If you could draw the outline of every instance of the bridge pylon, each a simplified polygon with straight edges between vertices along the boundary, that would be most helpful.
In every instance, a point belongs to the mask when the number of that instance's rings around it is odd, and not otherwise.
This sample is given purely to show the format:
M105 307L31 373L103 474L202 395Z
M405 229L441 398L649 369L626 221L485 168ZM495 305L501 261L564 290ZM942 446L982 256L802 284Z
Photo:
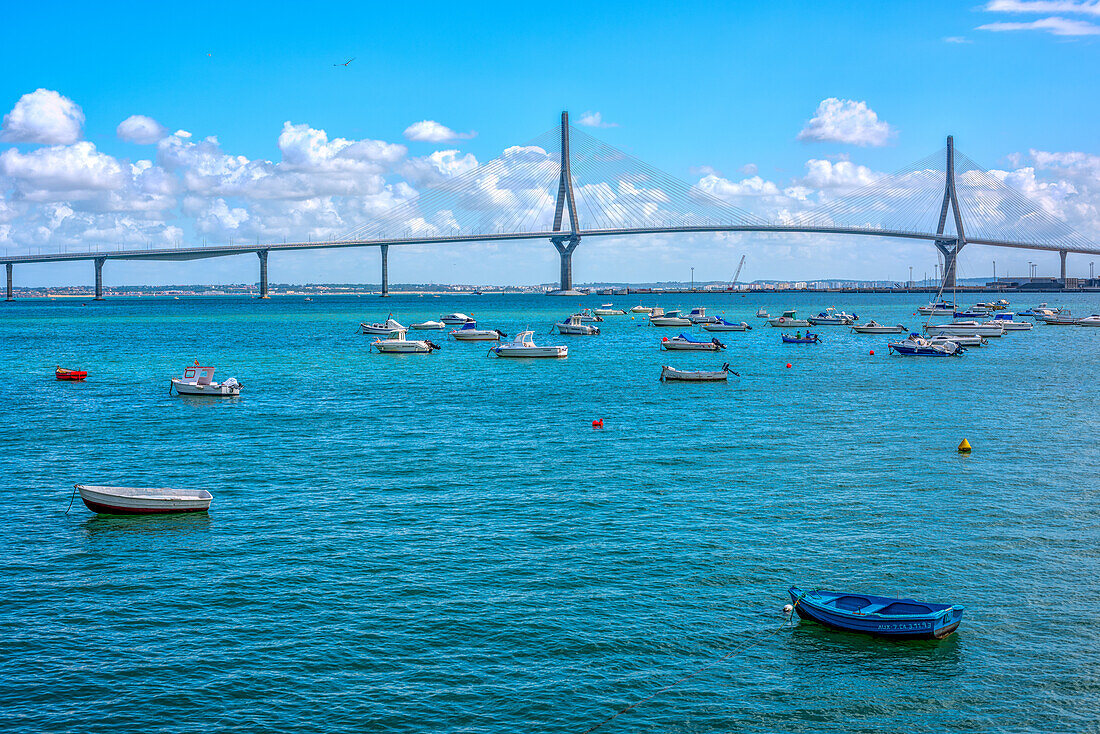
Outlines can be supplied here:
M944 258L944 263L942 288L955 287L957 283L957 255L965 244L965 235L955 182L954 147L953 136L947 136L945 176L945 190L937 230L938 235L944 235L949 205L953 214L956 236L935 240L934 244Z
M562 234L550 237L551 242L558 251L561 263L559 290L550 291L548 295L581 295L572 288L572 253L581 242L570 167L569 128L568 112L564 110L561 114L561 132L559 185L556 200L553 232L562 232ZM563 230L563 219L568 213L568 231Z

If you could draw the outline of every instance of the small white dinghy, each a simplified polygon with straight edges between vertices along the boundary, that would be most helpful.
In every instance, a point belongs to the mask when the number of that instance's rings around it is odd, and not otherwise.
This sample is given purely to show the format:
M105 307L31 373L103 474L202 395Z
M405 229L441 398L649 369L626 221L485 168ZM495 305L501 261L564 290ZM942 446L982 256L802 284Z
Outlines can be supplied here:
M385 339L377 338L371 343L370 347L384 354L429 354L440 346L428 340L410 340L406 338L406 331L402 330L397 332L390 338Z
M660 378L661 381L709 382L714 381L727 381L727 375L731 373L738 376L741 376L730 369L728 363L725 363L719 371L693 371L679 370L670 366L663 366Z
M713 332L737 332L750 330L753 328L746 322L730 322L721 317L716 317L715 322L702 324L701 327L704 331Z
M420 322L411 324L409 328L412 330L443 330L447 326L441 321L435 321L427 320L429 321Z
M625 315L626 311L618 308L614 308L612 303L602 304L599 308L593 309L593 313L598 316L617 315Z
M633 307L629 310L633 313L643 313L648 314L652 313L655 309L655 307L648 307L641 304Z
M393 318L392 313L386 322L369 324L363 323L360 324L358 333L368 335L386 335L407 329Z
M490 352L500 357L523 358L563 358L568 356L568 346L537 346L533 340L533 331L525 331L516 335L512 343L504 343L490 349Z
M76 484L74 487L89 510L99 513L110 514L150 514L192 512L204 512L208 510L212 500L212 494L205 490L192 490L165 488L142 488L103 486Z
M871 320L864 324L855 324L850 327L855 333L866 334L908 333L908 329L903 325L898 324L893 326L885 325L878 323L877 321Z
M194 395L224 397L239 396L242 385L233 377L226 379L223 383L213 382L213 376L216 368L199 366L197 362L194 366L184 368L183 378L171 378L170 382L169 395L173 389L180 395Z

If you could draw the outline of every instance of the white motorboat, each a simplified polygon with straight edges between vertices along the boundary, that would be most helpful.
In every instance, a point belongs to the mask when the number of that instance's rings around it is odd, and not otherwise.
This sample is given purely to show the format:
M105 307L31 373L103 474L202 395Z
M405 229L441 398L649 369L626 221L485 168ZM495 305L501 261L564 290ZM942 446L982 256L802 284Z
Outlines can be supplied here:
M993 322L980 323L976 321L958 321L953 323L934 325L927 325L923 328L929 336L946 335L977 335L987 337L999 337L1003 335L1004 331L1002 326Z
M410 330L443 330L447 326L441 321L435 321L429 320L427 321L414 323L409 326Z
M1077 320L1077 324L1075 325L1086 327L1100 327L1100 315L1095 314Z
M977 335L940 335L929 338L928 341L933 344L942 344L947 342L951 342L966 347L979 347L988 344L987 338Z
M239 396L242 386L235 378L231 377L220 383L213 381L215 368L199 366L196 362L194 366L186 367L182 378L171 378L170 383L169 394L174 389L178 395L196 395L218 397L230 397Z
M753 329L747 322L729 322L723 318L719 317L712 323L702 324L701 327L704 331L713 332L739 332Z
M761 307L757 311L755 315L758 318L762 318L766 319L770 318L770 315L765 308Z
M903 325L898 324L893 326L883 325L873 320L863 324L854 324L850 326L855 333L869 334L907 333L907 328Z
M923 315L937 315L954 314L955 310L955 303L939 300L923 306L918 307L918 312Z
M368 335L387 335L399 331L405 330L407 328L394 319L393 320L392 313L386 322L369 324L363 323L360 324L358 333Z
M1034 317L1040 315L1047 315L1055 313L1058 310L1050 308L1046 302L1043 302L1036 306L1019 312L1017 315Z
M139 488L76 484L74 487L89 510L97 513L110 514L151 514L193 512L204 512L208 510L213 498L210 492L203 490L189 490L166 488Z
M490 352L500 357L519 358L563 358L568 356L568 346L537 346L533 340L533 331L525 331L516 335L512 343L503 343L490 349Z
M600 316L593 313L591 309L586 308L577 314L581 321L586 323L601 322L604 320Z
M599 308L593 309L593 313L598 316L619 315L625 315L626 311L622 309L614 308L612 303L608 303L600 306Z
M679 326L692 326L691 320L683 316L681 310L674 310L666 312L656 310L651 314L649 320L651 325L660 327Z
M716 338L709 340L697 340L686 334L683 333L671 339L667 337L663 337L661 341L661 347L666 350L671 351L717 351L721 349L726 349L725 345Z
M633 313L644 313L649 314L654 311L655 307L648 307L640 304L633 307L629 310Z
M377 338L370 346L382 354L429 354L440 346L428 340L407 340L405 330L400 330L388 339Z
M825 311L820 312L817 316L810 317L806 320L813 326L830 325L845 326L853 324L856 320L856 316L839 311L832 307L828 307Z
M461 328L451 331L450 335L457 340L462 341L499 341L501 337L505 337L508 335L496 329L478 329L475 321L466 321Z
M1051 314L1036 315L1036 319L1048 325L1076 325L1079 319L1073 317L1070 311L1064 310L1060 310Z
M573 314L564 321L554 325L560 334L565 335L597 335L601 333L599 327L589 324L583 322L578 314Z
M1005 312L1001 312L994 315L993 321L1000 324L1005 331L1014 331L1029 330L1033 328L1034 324L1028 321L1017 321L1013 319L1014 314Z
M706 309L703 307L693 307L687 316L687 317L692 324L709 324L717 322L717 317L706 315Z
M931 356L935 357L954 356L960 356L964 350L955 342L949 341L939 344L934 344L927 339L921 337L913 332L907 339L888 343L888 347L891 354L897 354L905 356Z
M442 316L440 319L445 325L456 325L463 324L474 321L472 317L463 313L453 313Z
M797 327L807 327L811 325L808 319L798 319L797 314L795 310L785 310L782 316L768 319L768 323L774 327L786 328Z
M727 381L728 374L731 373L739 376L738 373L732 371L726 362L719 371L692 371L680 370L667 365L662 367L660 381L666 381L704 382L717 381Z

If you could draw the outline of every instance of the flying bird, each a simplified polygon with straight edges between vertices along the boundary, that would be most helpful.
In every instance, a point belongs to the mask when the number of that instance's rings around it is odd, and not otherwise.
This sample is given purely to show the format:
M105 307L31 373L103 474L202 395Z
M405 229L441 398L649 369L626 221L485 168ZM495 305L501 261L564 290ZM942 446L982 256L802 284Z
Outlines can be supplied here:
M343 63L338 63L332 65L334 66L348 66L351 62L355 60L356 57L353 57L347 61Z

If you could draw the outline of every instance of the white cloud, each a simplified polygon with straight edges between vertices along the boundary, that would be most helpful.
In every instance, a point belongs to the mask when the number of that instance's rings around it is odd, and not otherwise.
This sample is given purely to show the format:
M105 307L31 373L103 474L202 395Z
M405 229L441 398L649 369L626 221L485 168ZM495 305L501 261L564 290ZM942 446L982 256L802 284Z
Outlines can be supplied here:
M973 42L969 39L961 36L947 36L942 39L945 43L958 44L969 44Z
M598 128L608 128L619 127L618 123L604 121L600 112L585 111L578 120L579 125Z
M1035 30L1049 33L1053 35L1073 37L1083 36L1100 35L1100 26L1079 20L1062 18L1055 16L1028 22L996 22L980 25L976 29L997 32L1003 32Z
M983 8L987 11L996 12L1044 14L1045 13L1076 13L1100 16L1100 3L1096 0L1089 2L1078 2L1071 0L992 0Z
M125 119L117 126L116 133L121 140L138 144L150 144L155 143L164 137L167 131L161 124L151 117L135 114Z
M818 105L814 117L808 121L798 136L799 140L808 141L837 142L861 146L884 146L896 135L896 131L884 121L879 120L877 114L863 101L844 100L833 97L824 100Z
M55 91L42 88L21 97L11 111L4 116L2 129L0 129L0 140L16 143L33 143L51 145L64 145L73 143L80 139L84 116L80 107L71 100Z
M404 135L409 141L430 142L447 142L457 140L474 138L477 133L473 131L466 133L459 133L442 124L432 120L422 120L411 125L404 131Z

